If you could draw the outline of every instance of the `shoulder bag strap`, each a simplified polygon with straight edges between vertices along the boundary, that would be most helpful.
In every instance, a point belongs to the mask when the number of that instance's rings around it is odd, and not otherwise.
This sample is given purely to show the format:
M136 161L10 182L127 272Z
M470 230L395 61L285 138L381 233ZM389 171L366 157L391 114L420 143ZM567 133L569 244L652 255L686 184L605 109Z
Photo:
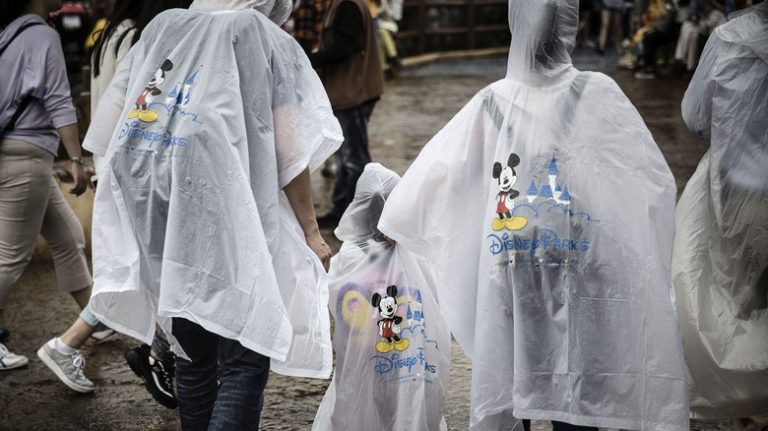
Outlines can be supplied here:
M0 138L1 140L4 134L14 128L16 123L22 114L26 109L32 100L32 96L26 95L19 105L10 120L0 131ZM43 25L41 22L30 22L21 26L9 40L7 44L0 49L0 58L5 51L19 35L29 28L34 26Z
M34 26L43 25L42 23L34 21L36 22L30 22L25 24L18 28L16 32L9 40L7 44L0 49L0 57L5 51L13 42L19 35L29 28Z

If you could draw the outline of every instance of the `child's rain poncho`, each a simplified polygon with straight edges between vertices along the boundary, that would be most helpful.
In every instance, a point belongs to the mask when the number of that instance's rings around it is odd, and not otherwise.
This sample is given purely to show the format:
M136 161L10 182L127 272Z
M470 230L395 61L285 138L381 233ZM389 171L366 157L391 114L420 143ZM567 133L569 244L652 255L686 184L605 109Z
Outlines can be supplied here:
M170 10L159 15L146 27L141 39L122 62L97 111L83 146L106 157L96 194L93 225L94 287L92 302L96 315L111 327L146 342L151 342L157 321L169 335L172 316L188 319L219 335L236 340L248 348L271 357L273 369L290 375L329 377L332 357L327 310L327 282L321 263L305 243L304 236L281 189L306 168L315 169L339 147L342 135L322 86L300 46L265 15L284 20L287 16L283 2L197 0L189 10Z
M671 282L670 267L674 229L675 184L669 168L642 119L614 81L602 74L575 70L570 57L577 30L578 0L509 0L509 20L512 38L507 77L482 90L428 143L388 200L378 228L401 246L432 259L438 276L438 297L454 336L472 360L471 430L508 430L516 426L514 417L561 421L578 425L639 430L688 431L688 400L683 355Z
M451 354L450 332L436 303L431 268L423 259L387 242L376 227L386 198L399 180L398 175L378 164L368 164L357 184L354 199L344 214L335 235L344 242L340 251L332 260L330 273L330 308L335 320L333 343L336 354L336 367L332 382L320 406L313 427L317 431L381 430L422 431L445 429L443 410L447 392Z
M682 108L684 120L695 134L709 137L712 145L688 183L678 205L677 228L672 269L690 379L691 410L696 417L739 418L768 413L768 136L766 132L768 117L768 3L763 2L718 28L709 39L696 72L683 99Z

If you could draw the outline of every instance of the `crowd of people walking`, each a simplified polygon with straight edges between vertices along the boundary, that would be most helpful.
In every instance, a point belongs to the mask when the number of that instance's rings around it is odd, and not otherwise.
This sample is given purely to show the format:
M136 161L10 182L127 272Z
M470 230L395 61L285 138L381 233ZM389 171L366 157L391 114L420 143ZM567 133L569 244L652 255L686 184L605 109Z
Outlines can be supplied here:
M716 27L726 22L728 15L751 6L753 0L589 0L580 2L580 41L583 45L594 48L598 54L605 55L607 48L620 54L619 67L635 70L635 77L639 79L654 79L658 74L659 65L664 74L692 72L696 67L705 43Z
M509 0L510 49L506 77L479 91L426 145L402 178L370 159L367 124L384 90L384 69L399 67L396 50L377 6L361 0L310 1L298 6L287 0L116 0L91 36L90 70L91 122L81 146L66 57L66 42L52 26L87 32L57 0L0 0L0 77L0 122L0 325L13 288L30 261L38 233L51 246L58 288L72 296L81 311L69 328L40 347L36 355L60 381L75 392L94 392L80 348L90 339L103 343L119 332L142 343L124 353L126 362L158 403L178 411L182 430L258 429L270 370L297 377L334 378L317 414L313 430L393 429L443 430L452 335L472 361L470 430L529 430L531 420L551 420L555 430L689 430L689 417L732 419L741 431L768 431L758 416L768 414L768 41L768 2L690 2L688 17L679 20L680 4L651 0L639 31L625 49L638 49L645 61L637 77L654 77L660 47L667 44L694 74L680 108L692 134L710 139L710 148L678 201L671 169L639 114L611 77L574 68L571 57L585 10L577 0ZM61 143L66 152L75 197L94 187L91 276L84 231L51 173ZM331 212L316 216L309 176L335 154L336 171ZM596 50L605 53L614 23L622 23L631 2L601 1L592 3L601 20ZM11 352L13 328L0 329L0 373L18 372L30 362L24 352ZM345 244L335 257L320 233L330 227ZM711 32L699 58L699 37ZM284 30L291 15L296 39ZM94 154L92 168L82 149Z

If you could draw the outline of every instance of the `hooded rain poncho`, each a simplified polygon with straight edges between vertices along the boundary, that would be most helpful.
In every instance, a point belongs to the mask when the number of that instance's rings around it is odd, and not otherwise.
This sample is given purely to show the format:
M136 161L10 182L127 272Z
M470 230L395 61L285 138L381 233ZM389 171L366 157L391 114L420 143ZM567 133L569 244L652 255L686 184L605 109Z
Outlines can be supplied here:
M742 13L716 29L710 37L682 103L683 117L690 129L699 136L709 137L711 145L686 187L678 204L677 229L672 267L690 379L691 410L696 417L719 418L738 418L768 414L768 135L765 128L768 115L768 3L764 2Z
M93 228L94 286L92 301L95 314L109 326L148 343L152 340L157 321L170 336L172 316L188 319L221 336L239 341L243 346L273 358L272 369L292 375L327 378L331 369L330 325L327 310L327 283L322 265L306 244L303 233L281 189L306 168L315 169L338 148L343 137L320 81L297 43L264 15L285 19L279 2L197 0L189 10L169 10L155 17L122 63L102 100L83 147L106 157L95 199Z
M335 320L333 343L336 354L336 364L334 376L318 410L312 429L316 431L381 430L402 431L434 431L446 429L443 413L447 392L451 358L451 339L449 330L436 302L433 271L424 259L388 242L377 229L378 220L388 195L400 179L397 174L375 162L367 165L357 184L354 199L345 212L335 233L344 242L339 253L333 257L329 274L331 298L330 308Z
M424 148L386 203L379 229L402 246L430 258L437 273L438 298L453 334L472 361L470 430L514 430L518 418L553 420L579 425L633 430L688 431L688 397L683 357L670 274L674 222L675 184L670 169L638 113L613 80L602 74L575 70L569 57L577 34L578 0L509 0L509 21L512 38L507 76L479 92Z

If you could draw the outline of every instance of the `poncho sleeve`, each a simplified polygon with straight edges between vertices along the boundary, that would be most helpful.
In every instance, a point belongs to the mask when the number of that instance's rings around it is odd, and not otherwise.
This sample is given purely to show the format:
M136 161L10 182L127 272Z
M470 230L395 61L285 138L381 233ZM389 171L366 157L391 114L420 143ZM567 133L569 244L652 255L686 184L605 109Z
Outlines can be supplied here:
M467 356L472 357L475 336L474 327L477 298L479 262L475 251L482 247L482 230L487 188L485 170L486 146L495 144L499 130L490 124L493 120L483 109L483 91L460 111L425 147L394 190L385 204L378 227L381 232L394 240L406 250L422 256L428 260L438 274L446 274L448 269L461 269L451 272L452 278L448 284L442 279L437 288L440 305L447 310L461 310L446 322Z
M681 107L683 119L690 130L699 137L709 136L711 129L712 103L716 86L716 82L713 76L718 56L717 54L722 44L714 32L706 45L696 70L683 99Z
M116 72L105 92L92 119L89 129L83 142L83 147L94 154L104 156L107 152L112 137L118 126L124 108L133 60L133 54L136 50L132 50L120 63Z
M396 186L400 179L399 175L378 163L368 163L365 168L356 185L354 199L342 216L338 226L334 232L335 236L345 243L356 243L366 241L379 235L377 227L384 205L391 192Z
M279 182L281 189L306 168L314 171L337 150L343 140L343 136L338 121L333 114L329 101L321 82L300 46L292 39L287 38L278 44L272 57L271 67L273 91L272 107Z
M436 135L429 141L390 196L385 206L378 226L380 231L413 252L431 259L437 258L448 244L465 234L468 226L482 218L485 196L476 192L484 189L484 139L483 114L480 97L476 96Z

